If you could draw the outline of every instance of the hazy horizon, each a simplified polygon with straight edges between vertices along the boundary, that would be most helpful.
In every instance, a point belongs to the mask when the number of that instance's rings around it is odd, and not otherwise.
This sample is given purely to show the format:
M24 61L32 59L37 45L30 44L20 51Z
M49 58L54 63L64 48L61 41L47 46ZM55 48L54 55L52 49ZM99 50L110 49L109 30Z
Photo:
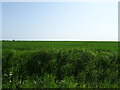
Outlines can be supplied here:
M2 39L2 41L90 41L103 42L101 41L105 42L103 41L108 42L106 41L111 42L118 42L118 40L115 41L114 39L114 41L110 40L98 40L100 41L96 40L84 40L72 39L67 40L69 39L65 40L66 39L33 39L35 40L31 39ZM1 40L0 39L0 41L1 41Z

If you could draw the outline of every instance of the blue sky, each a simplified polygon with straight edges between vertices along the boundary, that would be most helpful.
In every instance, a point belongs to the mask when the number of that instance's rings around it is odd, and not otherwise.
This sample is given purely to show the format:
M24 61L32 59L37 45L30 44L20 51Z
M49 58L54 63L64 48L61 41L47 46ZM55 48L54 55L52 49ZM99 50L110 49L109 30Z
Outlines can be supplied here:
M117 3L109 2L103 2L99 3L91 2L45 2L4 2L2 5L2 14L3 26L2 37L3 39L12 40L12 39L19 40L68 40L97 41L114 41L118 40L118 10Z

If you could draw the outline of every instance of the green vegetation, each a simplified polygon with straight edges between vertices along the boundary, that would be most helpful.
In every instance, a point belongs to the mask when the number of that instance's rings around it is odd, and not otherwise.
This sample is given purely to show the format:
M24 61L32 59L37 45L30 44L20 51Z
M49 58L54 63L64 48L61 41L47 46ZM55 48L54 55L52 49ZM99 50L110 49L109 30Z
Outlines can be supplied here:
M119 86L120 79L118 76L118 42L93 42L67 41L3 41L2 44L2 70L3 83L2 81L3 87L4 88L118 88L120 85Z

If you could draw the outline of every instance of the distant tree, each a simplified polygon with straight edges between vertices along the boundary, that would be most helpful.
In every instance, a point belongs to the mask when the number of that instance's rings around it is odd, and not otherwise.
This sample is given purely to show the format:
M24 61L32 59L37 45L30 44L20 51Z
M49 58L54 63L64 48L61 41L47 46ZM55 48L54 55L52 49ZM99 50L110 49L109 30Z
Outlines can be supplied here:
M14 41L16 40L11 40Z

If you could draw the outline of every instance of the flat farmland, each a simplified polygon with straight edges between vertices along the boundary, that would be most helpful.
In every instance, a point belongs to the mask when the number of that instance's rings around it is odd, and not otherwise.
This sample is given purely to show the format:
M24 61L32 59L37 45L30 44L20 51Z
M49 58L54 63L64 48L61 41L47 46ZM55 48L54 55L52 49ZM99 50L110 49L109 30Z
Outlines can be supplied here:
M118 42L107 42L87 41L3 41L2 44L2 75L3 79L2 80L3 88L117 88L120 86L119 83L120 80L118 76L118 55L119 57L118 50Z

